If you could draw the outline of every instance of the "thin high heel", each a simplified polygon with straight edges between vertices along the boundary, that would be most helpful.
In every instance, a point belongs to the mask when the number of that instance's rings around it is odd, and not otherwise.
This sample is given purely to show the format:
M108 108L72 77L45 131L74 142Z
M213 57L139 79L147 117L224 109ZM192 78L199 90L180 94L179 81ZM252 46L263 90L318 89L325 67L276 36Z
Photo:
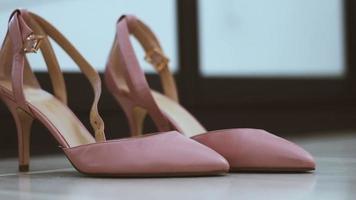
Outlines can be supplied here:
M126 98L124 93L121 97L115 96L116 100L122 102L119 104L123 104L127 106L123 107L122 108L127 118L131 133L132 136L138 136L142 135L144 123L144 121L147 115L147 110L141 107L136 105L127 97ZM110 78L109 76L106 80L107 84L109 82Z
M129 126L132 127L131 130L133 134L133 136L140 136L143 131L144 120L147 114L147 112L145 109L138 107L134 107L127 111L125 112L128 117L129 122Z
M94 176L183 176L212 175L225 173L228 169L228 164L226 160L213 150L193 140L189 139L174 131L165 132L144 137L130 138L115 140L106 140L104 129L104 123L98 111L98 104L101 92L101 81L99 75L62 34L49 23L39 16L22 9L16 9L10 17L8 30L0 52L0 98L10 110L15 120L18 134L19 166L19 171L28 171L29 167L30 143L30 132L33 119L40 121L50 132L58 142L68 159L79 172ZM94 98L90 113L90 124L95 134L91 134L70 109L67 105L66 85L56 57L50 42L49 37L53 39L75 62L91 84L94 94ZM42 89L31 69L26 56L27 54L36 52L40 50L47 66L53 87L54 95ZM136 109L132 109L132 125L141 124L143 113Z
M315 169L315 163L313 158L310 154L300 147L282 138L276 136L263 130L242 128L238 129L229 129L212 131L208 131L185 109L179 104L178 99L175 82L173 77L169 70L168 63L168 59L164 54L162 49L157 39L150 29L141 21L134 16L130 15L125 15L120 18L117 23L117 31L115 37L114 44L110 53L105 72L106 86L116 99L125 111L131 129L132 135L138 135L142 134L142 120L144 115L138 112L136 114L126 111L136 106L146 110L148 114L155 123L159 131L176 130L213 149L225 157L228 161L230 165L230 171L307 171ZM146 53L146 59L156 70L160 76L163 87L163 94L150 89L144 74L137 59L133 48L130 41L130 35L133 35L140 42Z
M127 106L123 107L123 110L127 118L131 133L132 136L138 136L142 135L143 130L144 122L145 119L147 114L147 110L143 109L142 107L136 106L128 101L130 101L131 100L127 99L120 98L120 101Z
M15 121L17 131L18 143L18 149L19 171L21 172L25 172L29 171L30 149L30 137L31 129L34 119L31 115L20 108L17 108L15 103L11 100L5 97L1 97L2 101L6 104L10 111Z

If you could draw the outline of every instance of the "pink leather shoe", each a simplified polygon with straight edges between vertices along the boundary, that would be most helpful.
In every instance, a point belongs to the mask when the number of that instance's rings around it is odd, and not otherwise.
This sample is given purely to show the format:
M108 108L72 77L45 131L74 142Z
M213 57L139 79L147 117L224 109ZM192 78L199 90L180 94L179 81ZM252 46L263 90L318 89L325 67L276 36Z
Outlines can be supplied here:
M50 24L42 18L25 10L15 10L10 18L8 31L0 52L0 97L10 110L15 120L18 134L19 162L19 171L28 171L29 165L29 135L32 122L35 118L45 125L61 146L65 154L76 169L85 174L100 176L175 176L198 175L212 175L227 172L229 167L227 161L213 150L193 140L189 139L174 131L134 138L106 141L104 131L104 124L98 112L97 105L101 92L101 82L98 74L65 37ZM95 137L88 131L67 105L66 86L55 55L50 42L49 37L59 44L63 49L74 61L90 82L94 92L94 99L90 113L90 122L95 133ZM54 96L41 88L29 65L26 54L36 52L41 51L48 68L53 87Z
M121 17L117 24L117 31L114 43L108 61L105 73L105 78L107 86L116 99L121 105L128 119L133 136L142 134L142 128L144 119L147 113L148 113L160 131L176 130L215 150L227 159L230 165L230 171L305 171L314 170L315 164L312 156L307 152L298 146L286 140L269 133L263 130L253 129L232 129L212 131L208 131L186 110L178 103L178 96L174 79L168 68L168 60L164 54L157 39L148 27L134 16L128 15ZM143 47L146 53L146 60L152 64L161 77L161 82L163 86L164 94L151 90L146 80L144 73L141 69L129 39L130 35L134 35Z

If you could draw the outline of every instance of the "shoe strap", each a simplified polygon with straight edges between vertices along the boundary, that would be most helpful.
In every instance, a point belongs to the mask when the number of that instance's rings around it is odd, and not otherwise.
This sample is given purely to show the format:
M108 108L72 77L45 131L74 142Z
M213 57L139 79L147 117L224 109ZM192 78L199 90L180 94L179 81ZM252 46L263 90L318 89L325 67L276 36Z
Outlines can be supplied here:
M8 31L6 34L0 50L0 79L3 80L10 80L11 82L11 73L13 57L12 54L12 43L10 39ZM29 63L26 57L25 56L24 76L24 84L30 86L34 88L40 88L40 85L32 70L30 68Z
M46 37L43 37L40 47L42 56L43 56L50 78L54 94L62 103L67 104L67 95L65 83L63 75L60 69L59 64L47 35L43 30L32 18L29 12L25 10L21 10L23 18L25 21L31 28L34 32ZM11 77L11 70L12 54L8 53L12 51L11 43L7 33L4 41L0 51L0 76L3 78ZM24 85L29 85L33 87L40 88L40 86L33 72L30 68L26 57L25 57L24 80Z
M27 104L23 90L24 78L24 70L26 63L26 53L35 52L39 49L44 53L44 51L52 47L45 45L44 47L41 46L44 38L50 37L61 46L64 51L71 57L90 82L94 92L94 99L90 113L90 119L91 125L95 132L95 138L97 142L105 141L104 123L99 114L97 105L101 94L101 81L99 75L66 38L55 28L49 23L39 16L21 9L20 11L19 9L14 11L9 20L9 36L11 40L12 46L13 59L11 73L12 86L15 100L22 109L31 112ZM58 67L58 69L53 69L49 70L51 73L51 79L62 74L59 69L58 62L54 61L47 67ZM66 91L65 90L64 80L62 86L57 89L57 93L62 99L62 101L66 102L66 95L61 94ZM30 18L37 23L38 27L34 24L34 29L30 29L30 24L25 21L24 17ZM51 80L54 84L62 81L62 78ZM47 33L44 35L35 35L38 33L34 30ZM43 41L46 44L46 40ZM45 54L49 57L49 54Z
M127 23L131 32L137 39L140 43L144 49L146 53L145 60L153 66L158 74L160 75L161 81L165 95L178 103L178 95L175 81L173 75L170 71L169 64L169 59L165 55L157 38L148 26L141 21L136 17L132 15L126 15Z
M164 93L173 100L178 101L178 96L174 79L168 68L168 60L164 55L161 47L158 41L150 29L135 17L130 15L125 15L118 20L115 41L108 60L107 69L114 71L115 75L118 80L119 91L126 93L127 95L131 95L138 105L146 109L159 130L160 131L166 131L171 130L169 121L159 108L152 95L151 90L148 84L144 73L140 66L130 40L130 35L133 35L141 44L146 52L146 59L153 65L160 76L163 87ZM128 88L125 87L126 83Z
M47 34L41 27L33 18L32 13L30 13L26 10L22 10L24 20L30 25L33 31L34 32L42 36L44 36L42 40L41 44L39 47L43 56L44 60L45 61L50 78L54 94L62 103L67 104L67 92L64 77L62 71L61 71L59 63L49 39L48 35Z

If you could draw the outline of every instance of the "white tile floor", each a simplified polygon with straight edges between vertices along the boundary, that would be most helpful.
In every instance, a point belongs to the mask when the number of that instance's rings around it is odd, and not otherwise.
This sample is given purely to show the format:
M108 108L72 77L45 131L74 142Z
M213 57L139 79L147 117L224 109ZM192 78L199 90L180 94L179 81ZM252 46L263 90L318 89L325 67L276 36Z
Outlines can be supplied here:
M60 199L72 200L77 199L89 200L94 199L155 199L176 200L202 199L206 200L215 199L223 200L232 199L286 199L290 200L299 199L325 200L332 199L340 200L347 199L356 199L356 131L343 134L325 134L321 137L312 137L293 140L307 149L316 157L318 169L314 173L300 174L229 174L225 176L217 177L183 178L94 178L87 177L75 171L63 156L47 157L36 157L31 160L31 173L18 173L16 169L17 159L0 159L0 200L30 199L34 200L49 199L53 200Z

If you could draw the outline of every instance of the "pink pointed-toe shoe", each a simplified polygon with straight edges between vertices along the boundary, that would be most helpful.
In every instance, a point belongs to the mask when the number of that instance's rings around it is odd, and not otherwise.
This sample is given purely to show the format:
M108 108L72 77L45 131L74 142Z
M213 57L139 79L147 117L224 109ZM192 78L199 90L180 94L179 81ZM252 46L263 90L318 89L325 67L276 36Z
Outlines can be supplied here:
M14 11L10 17L7 33L0 51L0 98L10 110L16 122L18 138L19 160L19 171L29 171L29 159L30 131L32 123L35 119L40 121L50 132L60 145L68 159L79 172L94 176L162 176L213 175L225 173L229 168L227 161L215 151L174 131L169 131L140 137L115 140L105 140L104 123L98 112L97 106L101 91L101 83L99 75L63 35L49 23L39 16L25 10L19 9ZM94 99L90 113L90 120L95 137L91 134L74 114L67 105L67 100L65 82L49 38L53 39L74 61L89 81L94 90ZM54 91L53 95L41 88L27 60L27 54L39 51L41 51L48 68Z
M141 21L134 16L130 15L125 15L120 18L117 23L117 30L113 46L109 56L105 73L105 79L107 87L122 107L128 119L132 135L142 135L142 130L143 122L147 113L151 117L159 131L176 130L185 135L213 149L226 158L230 165L230 171L301 171L299 172L315 170L315 163L312 156L300 147L293 143L265 131L257 129L228 129L224 130L208 131L185 109L179 104L175 82L173 77L168 68L168 58L164 55L158 40L149 28ZM163 86L164 94L151 90L137 59L129 38L131 34L140 42L146 53L145 59L154 66L161 78L161 82Z

